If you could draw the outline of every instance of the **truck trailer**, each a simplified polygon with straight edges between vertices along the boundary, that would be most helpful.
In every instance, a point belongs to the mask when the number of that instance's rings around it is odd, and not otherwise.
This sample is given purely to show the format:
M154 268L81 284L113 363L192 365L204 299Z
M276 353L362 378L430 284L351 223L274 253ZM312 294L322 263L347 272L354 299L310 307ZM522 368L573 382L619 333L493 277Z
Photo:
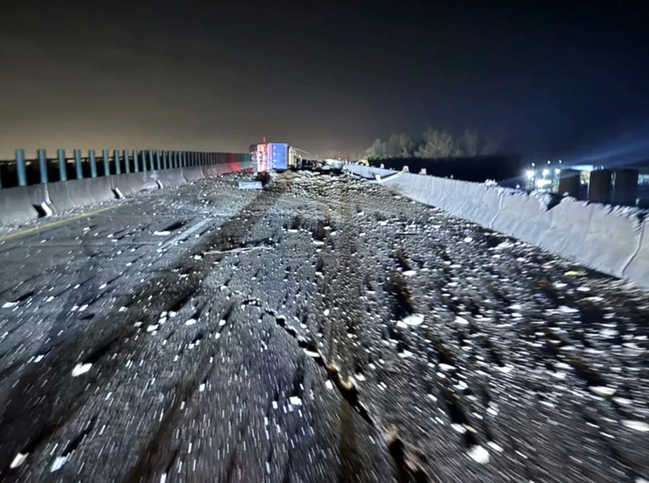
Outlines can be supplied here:
M298 169L300 164L300 159L296 152L295 148L285 143L261 143L250 146L250 152L255 164L257 172L280 171L285 171L289 169Z

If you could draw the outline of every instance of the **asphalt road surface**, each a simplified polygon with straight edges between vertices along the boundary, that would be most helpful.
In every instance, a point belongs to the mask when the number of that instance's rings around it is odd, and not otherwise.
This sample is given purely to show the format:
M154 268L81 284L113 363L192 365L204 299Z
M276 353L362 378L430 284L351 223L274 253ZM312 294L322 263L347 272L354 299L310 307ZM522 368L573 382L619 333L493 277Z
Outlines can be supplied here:
M649 480L649 422L648 293L460 219L391 194L382 187L348 177L301 172L281 174L262 191L238 191L236 174L120 201L66 218L41 220L38 231L0 233L0 480L30 482L463 482L641 482Z

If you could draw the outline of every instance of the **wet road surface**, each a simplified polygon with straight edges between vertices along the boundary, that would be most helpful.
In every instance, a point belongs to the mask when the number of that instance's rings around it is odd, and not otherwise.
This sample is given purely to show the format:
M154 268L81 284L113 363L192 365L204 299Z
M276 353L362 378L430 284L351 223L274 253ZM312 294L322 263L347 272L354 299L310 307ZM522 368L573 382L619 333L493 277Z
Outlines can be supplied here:
M99 213L0 242L0 480L34 482L486 482L634 482L649 480L649 422L648 293L501 235L355 179L304 172L282 174L263 191L238 191L236 174L124 200Z

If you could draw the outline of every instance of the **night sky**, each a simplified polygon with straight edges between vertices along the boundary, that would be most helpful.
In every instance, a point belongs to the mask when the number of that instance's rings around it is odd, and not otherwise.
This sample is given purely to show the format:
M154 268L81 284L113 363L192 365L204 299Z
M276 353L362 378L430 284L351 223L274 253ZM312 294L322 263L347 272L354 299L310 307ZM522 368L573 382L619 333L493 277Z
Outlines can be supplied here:
M608 3L524 2L494 6L489 3L461 2L424 7L403 2L382 6L376 2L221 2L81 2L74 4L4 0L0 20L0 159L10 158L14 149L133 148L184 149L243 152L263 136L324 156L356 154L393 132L421 133L428 125L460 134L467 128L504 139L503 150L527 156L597 158L625 149L637 157L649 152L649 71L648 6L631 8L631 2Z

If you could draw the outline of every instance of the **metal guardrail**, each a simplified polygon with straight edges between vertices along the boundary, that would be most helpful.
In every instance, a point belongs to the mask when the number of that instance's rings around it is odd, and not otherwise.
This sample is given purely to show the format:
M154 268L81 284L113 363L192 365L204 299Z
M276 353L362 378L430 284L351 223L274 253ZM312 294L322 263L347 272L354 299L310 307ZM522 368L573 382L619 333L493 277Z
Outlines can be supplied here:
M66 156L65 150L59 149L55 158L48 157L45 149L38 149L36 158L26 159L24 149L17 149L13 160L0 161L0 189L18 186L23 186L75 179L93 178L117 174L192 167L239 162L248 162L252 160L249 153L228 153L181 151L141 150L104 150L98 153L90 149L84 157L81 150L73 150L73 157Z

